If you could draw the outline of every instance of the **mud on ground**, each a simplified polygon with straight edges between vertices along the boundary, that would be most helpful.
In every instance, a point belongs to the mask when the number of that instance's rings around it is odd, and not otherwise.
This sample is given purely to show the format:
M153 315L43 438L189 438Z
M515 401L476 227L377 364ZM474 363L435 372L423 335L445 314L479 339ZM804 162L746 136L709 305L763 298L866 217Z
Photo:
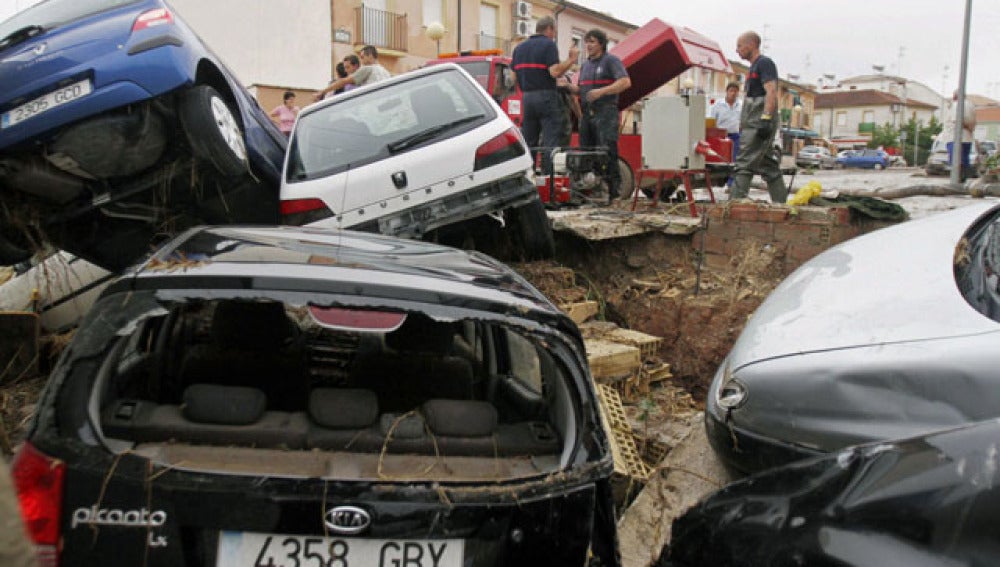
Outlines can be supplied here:
M662 337L659 358L671 365L672 378L665 388L674 391L666 399L654 394L657 410L667 410L669 406L688 407L678 396L689 395L695 409L703 409L707 388L716 369L730 349L751 314L782 278L783 257L773 247L749 241L724 270L699 265L698 236L680 237L654 233L603 241L590 241L562 234L557 235L557 261L516 264L516 269L558 305L594 299L602 305L598 317L623 327ZM566 268L574 274L572 285L567 285Z

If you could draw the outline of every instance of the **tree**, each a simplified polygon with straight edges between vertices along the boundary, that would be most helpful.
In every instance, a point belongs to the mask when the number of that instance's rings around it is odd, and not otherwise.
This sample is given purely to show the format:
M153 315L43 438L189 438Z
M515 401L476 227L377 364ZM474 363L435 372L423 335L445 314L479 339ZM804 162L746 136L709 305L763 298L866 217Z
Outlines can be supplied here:
M881 126L875 126L872 133L872 138L868 143L868 148L889 147L893 147L898 146L898 132L894 126L888 122Z
M912 118L904 126L902 131L906 133L905 140L902 147L904 155L910 165L925 165L929 153L935 136L940 133L942 129L942 125L937 121L936 117L932 116L928 124L924 125L922 121L919 122ZM917 162L913 164L914 148L914 142L917 146Z

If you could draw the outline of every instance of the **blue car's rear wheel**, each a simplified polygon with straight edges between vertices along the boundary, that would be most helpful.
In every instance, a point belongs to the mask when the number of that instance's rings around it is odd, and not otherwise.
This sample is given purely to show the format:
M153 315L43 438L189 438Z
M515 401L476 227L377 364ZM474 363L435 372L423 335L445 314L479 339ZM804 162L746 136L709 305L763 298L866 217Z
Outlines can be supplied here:
M198 85L183 93L179 107L181 122L188 140L197 158L212 164L221 173L226 176L237 176L248 172L247 154L242 130L234 112L226 101L213 87L206 85Z

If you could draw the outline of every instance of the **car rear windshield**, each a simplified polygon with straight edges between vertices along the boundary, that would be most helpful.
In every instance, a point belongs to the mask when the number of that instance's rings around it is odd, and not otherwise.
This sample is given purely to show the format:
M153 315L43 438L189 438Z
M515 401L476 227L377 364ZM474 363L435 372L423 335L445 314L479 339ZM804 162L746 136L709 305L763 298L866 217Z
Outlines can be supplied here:
M139 3L139 0L48 0L22 11L0 24L0 42L11 34L30 26L39 26L46 29L59 26L99 12L125 5ZM6 46L0 43L0 49Z
M288 182L301 181L334 174L462 133L495 118L496 113L485 97L483 91L459 72L453 70L416 77L411 80L376 88L299 116L290 144L287 174Z
M92 383L104 435L134 447L165 444L211 455L211 447L283 449L283 459L306 461L322 456L344 462L346 452L356 464L345 478L375 478L391 469L413 474L414 458L434 465L443 456L463 457L470 470L429 467L417 474L436 481L481 474L494 480L550 474L565 464L576 438L581 411L574 391L581 378L581 366L570 367L570 348L553 333L541 332L517 320L468 312L466 317L437 319L422 311L334 305L322 294L299 292L188 290L178 293L128 292L102 298L84 325L89 346L102 345L99 350L74 348L67 361L67 384L79 380ZM241 399L239 406L221 411L218 405L225 399ZM80 390L66 387L66 395L78 395Z

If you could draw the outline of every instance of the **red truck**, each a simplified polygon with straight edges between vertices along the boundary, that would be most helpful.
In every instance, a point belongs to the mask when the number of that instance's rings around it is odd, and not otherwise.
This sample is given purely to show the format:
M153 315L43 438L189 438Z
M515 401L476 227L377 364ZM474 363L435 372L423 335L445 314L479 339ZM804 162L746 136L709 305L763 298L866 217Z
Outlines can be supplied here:
M630 88L619 95L619 109L624 111L691 67L697 67L717 72L732 73L731 68L720 46L714 41L687 28L672 26L655 17L609 51L620 58L628 71L632 84ZM516 124L520 126L522 94L516 83L510 60L500 49L443 54L428 65L449 62L458 64L477 80ZM618 151L622 159L623 179L635 179L635 173L643 169L642 138L638 131L638 124L629 120L621 125ZM588 177L580 172L576 176L571 172L566 176L561 176L553 181L540 177L538 183L543 202L565 202L569 200L571 189L579 189ZM727 167L732 160L731 143L722 129L706 129L704 138L714 155L706 155L706 162ZM568 163L588 163L592 160L567 158ZM623 182L624 194L630 193ZM572 144L577 145L576 133Z

